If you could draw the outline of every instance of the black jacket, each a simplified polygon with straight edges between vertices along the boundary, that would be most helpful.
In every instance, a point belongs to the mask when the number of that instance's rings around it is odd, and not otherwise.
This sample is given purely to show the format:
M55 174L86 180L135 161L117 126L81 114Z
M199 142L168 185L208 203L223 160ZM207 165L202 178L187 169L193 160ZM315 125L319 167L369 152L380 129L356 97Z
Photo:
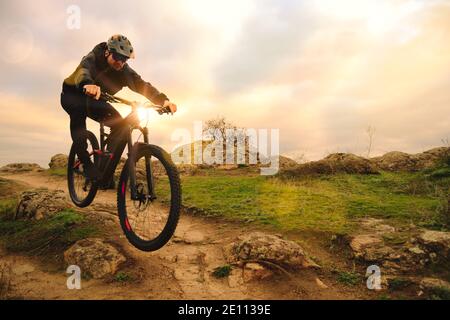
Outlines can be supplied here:
M104 54L107 47L105 42L99 44L87 55L83 59L77 68L69 77L64 80L63 91L75 91L82 92L85 84L94 84L100 86L101 90L114 95L124 87L128 87L132 90L144 96L154 103L159 105L163 104L165 100L169 100L166 95L160 92L148 82L145 82L127 63L119 72L108 65L106 58Z

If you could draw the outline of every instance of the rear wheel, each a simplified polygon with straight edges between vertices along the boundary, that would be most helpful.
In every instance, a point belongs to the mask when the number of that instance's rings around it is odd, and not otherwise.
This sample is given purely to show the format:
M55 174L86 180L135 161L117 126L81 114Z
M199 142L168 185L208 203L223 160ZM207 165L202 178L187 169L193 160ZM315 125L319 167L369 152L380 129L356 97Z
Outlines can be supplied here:
M97 183L92 183L92 181L86 177L83 166L76 153L74 145L72 145L68 160L68 168L67 175L69 194L74 204L79 207L86 207L91 204L97 192L98 188ZM99 164L99 156L93 150L99 150L99 144L97 139L93 133L88 131L87 134L87 142L88 148L87 150L90 155L91 160L97 167Z
M181 189L179 175L176 167L172 161L169 154L157 146L144 144L139 147L134 160L128 159L122 171L118 186L117 197L119 216L121 226L129 242L139 249L145 251L155 251L164 246L170 239L175 231L179 219L181 203ZM134 166L136 173L137 200L131 199L129 166ZM150 165L146 166L146 158Z

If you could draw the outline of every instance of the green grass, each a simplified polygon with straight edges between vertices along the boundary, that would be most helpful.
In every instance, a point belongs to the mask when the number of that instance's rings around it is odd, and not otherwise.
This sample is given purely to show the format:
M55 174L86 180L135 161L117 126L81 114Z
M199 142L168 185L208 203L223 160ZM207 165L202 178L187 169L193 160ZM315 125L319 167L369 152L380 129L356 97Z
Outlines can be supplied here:
M47 173L54 176L63 177L67 176L67 168L57 168L53 169L49 169L48 168Z
M0 216L0 240L7 251L15 252L20 252L38 255L54 252L61 252L77 241L94 235L98 233L97 228L83 216L71 209L67 209L58 213L52 217L36 221L18 220L12 220L3 212Z
M225 266L216 267L212 273L213 276L217 278L223 278L229 276L230 273L232 269L232 266L228 265L223 265Z
M431 289L430 295L430 299L433 300L450 300L450 289L442 287L435 287Z
M120 271L122 272L119 272L115 275L114 280L118 282L128 282L133 280L133 278L130 274Z
M395 291L404 289L413 284L413 282L412 281L408 279L399 278L395 278L389 281L389 290Z
M446 221L448 191L450 178L433 179L421 173L393 173L383 172L379 175L354 175L346 174L298 178L294 180L283 180L278 177L209 175L205 176L182 176L183 206L196 208L204 214L210 216L219 216L239 221L245 221L271 225L282 230L308 230L338 233L345 233L353 229L355 219L365 217L384 218L395 224L407 224L412 223L437 229L448 229L448 221Z
M338 272L337 277L337 281L345 285L350 286L354 286L360 283L362 283L362 279L360 275L358 273L352 272Z
M0 199L0 217L2 217L6 219L11 219L14 217L18 203L18 202L16 198L9 198L5 199Z

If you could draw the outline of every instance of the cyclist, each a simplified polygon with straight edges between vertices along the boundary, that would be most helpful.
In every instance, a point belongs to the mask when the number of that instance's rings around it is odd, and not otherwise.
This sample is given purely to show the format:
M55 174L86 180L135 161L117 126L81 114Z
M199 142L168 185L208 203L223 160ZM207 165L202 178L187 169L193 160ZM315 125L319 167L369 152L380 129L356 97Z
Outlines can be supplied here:
M101 177L101 171L91 162L87 147L87 139L86 118L88 117L98 122L104 121L105 125L111 128L111 133L118 129L122 119L121 115L111 104L99 99L102 92L106 92L113 95L125 86L144 96L152 102L167 108L173 113L177 111L177 105L172 103L166 95L160 92L148 82L144 81L127 63L128 58L135 59L135 52L129 40L124 35L113 35L107 42L103 42L95 46L93 50L83 58L80 64L70 76L64 80L61 96L61 104L63 108L70 116L70 129L76 152L84 167L85 174L91 179L95 180Z

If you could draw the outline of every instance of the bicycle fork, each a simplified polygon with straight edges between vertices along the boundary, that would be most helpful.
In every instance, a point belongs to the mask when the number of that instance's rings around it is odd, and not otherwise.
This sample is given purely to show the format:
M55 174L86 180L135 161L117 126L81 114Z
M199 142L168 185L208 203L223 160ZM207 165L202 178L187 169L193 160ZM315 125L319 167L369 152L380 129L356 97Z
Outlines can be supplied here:
M130 184L131 200L145 200L140 198L144 195L138 193L136 182L136 168L135 164L137 159L136 159L139 149L143 144L138 142L133 145L132 138L132 131L131 129L128 139L128 147L131 151L129 155L129 165ZM147 200L152 201L156 199L154 192L154 182L153 178L152 171L151 157L145 156L145 162L146 176L148 191ZM148 130L145 126L145 128L138 128L142 133L144 138L144 145L149 145Z

